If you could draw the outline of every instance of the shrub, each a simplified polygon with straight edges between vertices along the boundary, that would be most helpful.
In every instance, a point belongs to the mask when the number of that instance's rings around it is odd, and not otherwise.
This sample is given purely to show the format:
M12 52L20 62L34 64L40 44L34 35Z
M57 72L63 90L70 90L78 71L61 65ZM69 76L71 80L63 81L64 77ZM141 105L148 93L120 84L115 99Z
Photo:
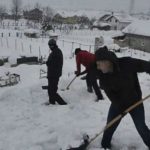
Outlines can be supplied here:
M1 58L0 60L0 66L3 66L4 64L4 62Z

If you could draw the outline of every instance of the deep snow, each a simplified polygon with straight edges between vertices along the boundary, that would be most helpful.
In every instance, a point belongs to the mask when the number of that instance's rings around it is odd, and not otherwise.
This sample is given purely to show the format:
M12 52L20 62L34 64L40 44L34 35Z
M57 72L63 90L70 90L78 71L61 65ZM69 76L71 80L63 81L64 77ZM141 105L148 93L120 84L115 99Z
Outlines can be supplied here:
M106 100L97 102L94 101L96 97L94 94L89 94L86 90L86 86L85 81L80 80L80 76L74 81L69 90L61 91L61 89L66 87L73 78L75 69L75 58L70 58L72 47L69 43L62 44L62 41L58 41L58 46L62 49L64 56L64 60L63 75L60 81L58 93L69 103L65 106L56 105L54 106L46 106L42 104L48 100L47 91L42 90L41 86L47 84L47 78L39 79L39 73L41 68L46 69L46 65L27 65L23 64L16 67L10 68L8 64L0 68L1 75L6 73L4 72L11 71L9 72L20 74L21 78L21 82L17 85L9 87L0 88L0 150L53 150L66 149L68 145L77 146L82 142L82 134L87 133L92 138L99 132L102 130L105 125L110 102L103 92L105 99ZM112 143L115 150L123 150L132 149L135 145L137 150L148 150L139 136L129 115L126 115L122 121L113 137ZM150 75L143 73L139 75L140 81L143 93L143 97L149 94L150 88ZM23 41L26 46L30 42L34 48L40 43L42 48L41 51L48 57L48 48L47 43L48 39L44 39L41 43L37 40L37 41L25 39ZM147 60L150 60L150 55L142 52L136 51L132 52L127 50L117 56L131 56ZM146 123L150 128L150 99L144 102L146 115ZM90 150L100 149L101 135L91 144ZM11 47L8 48L3 46L3 52L5 52L12 57L15 55L15 50L11 51ZM38 51L33 48L34 52L36 51L38 56ZM11 42L16 38L11 38ZM110 39L109 35L106 36ZM79 46L75 45L74 48ZM18 53L19 48L17 50Z

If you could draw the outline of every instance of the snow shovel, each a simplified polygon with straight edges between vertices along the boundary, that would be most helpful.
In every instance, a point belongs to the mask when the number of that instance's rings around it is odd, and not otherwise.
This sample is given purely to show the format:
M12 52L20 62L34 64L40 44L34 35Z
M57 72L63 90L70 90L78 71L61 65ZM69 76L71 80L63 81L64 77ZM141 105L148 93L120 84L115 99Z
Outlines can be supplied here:
M99 136L106 130L109 128L115 123L122 118L129 112L141 104L146 100L149 98L150 98L150 95L149 95L145 97L139 101L132 105L123 112L116 117L111 121L97 134L90 140L86 142L84 139L84 143L82 143L79 147L75 148L71 148L67 150L89 150L90 144Z
M76 78L78 76L75 76L70 82L65 89L61 89L61 91L69 90L70 85L71 85Z
M86 150L87 145L88 147L89 141L89 136L88 135L84 135L83 138L83 142L80 146L75 148L70 148L66 150Z

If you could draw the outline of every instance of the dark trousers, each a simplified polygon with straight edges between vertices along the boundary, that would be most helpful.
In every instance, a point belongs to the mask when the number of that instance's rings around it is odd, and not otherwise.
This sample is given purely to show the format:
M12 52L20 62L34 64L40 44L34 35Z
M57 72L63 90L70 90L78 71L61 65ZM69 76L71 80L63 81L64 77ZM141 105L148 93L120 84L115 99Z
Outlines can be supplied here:
M88 72L86 76L86 82L88 87L92 87L93 88L95 93L97 96L97 97L101 99L102 97L102 95L99 87L97 83L97 79L94 71L92 70L88 71Z
M58 88L58 86L59 78L48 78L48 89L49 101L51 104L55 104L55 102L56 102L61 105L67 104L66 103L57 92Z
M129 111L131 118L132 116L132 119L139 134L146 145L150 148L150 131L146 125L145 122L145 116L144 107L142 103L141 105L136 108L130 112ZM106 130L103 135L102 142L102 147L107 148L105 147L110 147L111 140L113 135L121 120L121 119L117 122L111 127ZM118 115L122 112L121 111L113 106L114 105L111 105L109 111L108 115L107 122L108 123Z

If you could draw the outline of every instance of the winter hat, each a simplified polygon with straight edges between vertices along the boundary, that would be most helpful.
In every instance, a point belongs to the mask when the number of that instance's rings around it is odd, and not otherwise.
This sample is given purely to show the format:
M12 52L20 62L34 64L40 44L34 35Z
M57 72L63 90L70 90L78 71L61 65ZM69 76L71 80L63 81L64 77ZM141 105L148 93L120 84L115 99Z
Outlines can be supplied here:
M82 50L80 48L76 48L75 51L75 55L76 55Z
M51 45L56 46L56 41L54 39L50 39L48 43L49 47Z
M108 60L114 63L118 62L117 61L117 56L115 55L116 54L111 51L110 52L106 46L105 46L100 48L95 52L96 60L97 61L104 60Z
M120 71L120 68L118 63L118 59L116 55L114 55L116 54L111 51L108 51L107 47L102 47L104 48L100 48L95 52L96 60L96 61L107 60L113 63L114 67L114 72L116 72Z

